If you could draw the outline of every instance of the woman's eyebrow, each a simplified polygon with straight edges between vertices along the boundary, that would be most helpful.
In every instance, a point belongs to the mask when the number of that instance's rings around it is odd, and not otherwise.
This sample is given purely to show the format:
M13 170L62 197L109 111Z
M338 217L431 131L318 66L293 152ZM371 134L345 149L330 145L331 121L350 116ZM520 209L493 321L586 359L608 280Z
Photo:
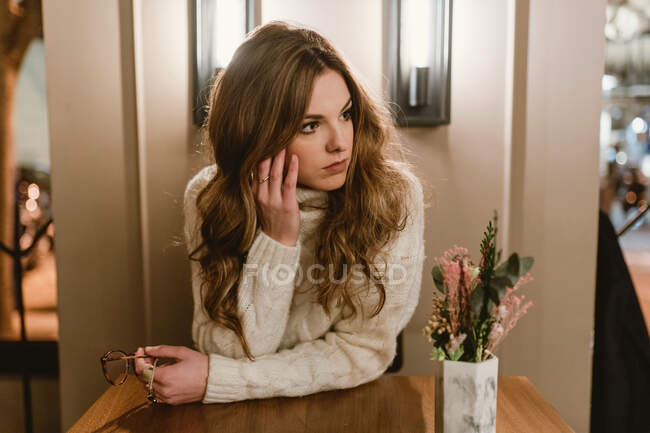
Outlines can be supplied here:
M303 117L306 119L315 119L317 120L322 119L325 117L323 115L319 114L307 114ZM341 110L342 113L348 106L351 102L351 97L350 97Z

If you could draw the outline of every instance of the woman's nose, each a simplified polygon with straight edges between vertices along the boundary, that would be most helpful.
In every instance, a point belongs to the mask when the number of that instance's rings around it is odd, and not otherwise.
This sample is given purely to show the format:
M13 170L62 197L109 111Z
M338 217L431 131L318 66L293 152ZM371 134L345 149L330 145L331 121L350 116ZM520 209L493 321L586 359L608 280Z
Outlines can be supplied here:
M327 152L337 152L343 151L347 148L348 144L346 141L346 135L343 127L333 127L330 138L327 144Z

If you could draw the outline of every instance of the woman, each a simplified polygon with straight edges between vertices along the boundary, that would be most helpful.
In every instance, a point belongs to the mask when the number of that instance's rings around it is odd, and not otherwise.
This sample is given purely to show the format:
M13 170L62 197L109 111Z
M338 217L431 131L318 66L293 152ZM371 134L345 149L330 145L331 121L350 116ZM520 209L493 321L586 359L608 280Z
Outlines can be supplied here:
M230 64L217 78L211 94L205 130L216 164L206 167L189 182L184 196L185 234L192 270L194 309L192 333L196 351L184 347L158 346L145 348L150 358L137 360L137 375L157 357L176 358L177 363L156 368L152 390L157 399L172 405L196 401L211 403L280 396L300 396L327 390L353 387L376 379L387 369L396 354L396 337L411 318L419 297L424 253L422 187L401 156L401 149L394 141L390 114L368 95L331 44L315 32L276 21L257 28L236 51Z

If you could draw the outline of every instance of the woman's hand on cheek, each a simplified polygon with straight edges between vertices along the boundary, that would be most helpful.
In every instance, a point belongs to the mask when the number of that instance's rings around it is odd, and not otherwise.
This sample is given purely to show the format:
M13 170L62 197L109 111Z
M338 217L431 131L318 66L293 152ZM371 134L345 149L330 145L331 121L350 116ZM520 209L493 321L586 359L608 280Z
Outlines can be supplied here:
M279 242L289 246L296 246L299 234L300 222L300 216L299 207L296 196L296 191L299 167L298 155L292 155L289 161L289 165L286 175L283 180L286 151L286 147L272 159L268 158L258 165L258 180L268 179L261 183L254 181L252 187L256 202L261 212L261 222L262 230L270 237Z
M172 405L177 405L199 401L203 400L207 384L209 361L208 355L183 346L173 346L160 345L145 348L145 353L154 358L171 358L176 360L175 364L166 364L156 367L154 374L153 392L157 400Z

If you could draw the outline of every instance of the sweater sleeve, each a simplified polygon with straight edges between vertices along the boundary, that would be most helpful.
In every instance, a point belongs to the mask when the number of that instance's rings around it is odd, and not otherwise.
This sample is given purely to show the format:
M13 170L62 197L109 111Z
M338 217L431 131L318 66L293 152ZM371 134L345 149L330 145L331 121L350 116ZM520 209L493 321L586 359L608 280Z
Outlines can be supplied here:
M294 247L287 246L274 240L259 229L244 264L237 289L238 305L238 313L244 334L254 357L277 351L287 323L294 289L295 274L298 266L301 246L300 242ZM196 349L204 353L212 353L233 359L244 358L245 354L239 338L234 332L211 319L204 308L201 295L200 263L192 259L191 266L193 300L194 304L192 328L192 337ZM189 182L185 190L184 201L185 224L184 229L185 239L189 254L198 244L198 230L199 220L196 207L196 199L199 192L207 183L214 173L216 165L204 169Z
M335 323L330 331L316 340L299 343L293 347L259 357L253 362L247 359L232 359L216 354L209 354L209 376L203 403L231 402L235 401L283 396L301 396L328 390L350 388L372 381L382 375L391 363L396 353L396 338L412 316L419 299L422 277L424 254L423 230L424 226L424 210L422 188L416 179L411 196L411 222L398 238L388 256L385 281L386 299L381 312L372 318L362 316L361 309L356 317L343 319ZM377 291L367 290L371 295L360 298L365 312L372 312L378 298Z

